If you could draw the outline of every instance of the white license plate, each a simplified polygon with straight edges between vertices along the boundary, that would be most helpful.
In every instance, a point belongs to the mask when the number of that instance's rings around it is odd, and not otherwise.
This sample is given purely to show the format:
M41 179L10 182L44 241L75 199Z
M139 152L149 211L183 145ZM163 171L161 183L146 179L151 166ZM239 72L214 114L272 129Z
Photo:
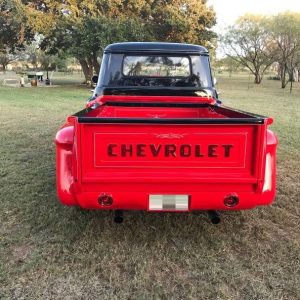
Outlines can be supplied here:
M149 210L152 211L188 211L189 205L189 195L149 195Z

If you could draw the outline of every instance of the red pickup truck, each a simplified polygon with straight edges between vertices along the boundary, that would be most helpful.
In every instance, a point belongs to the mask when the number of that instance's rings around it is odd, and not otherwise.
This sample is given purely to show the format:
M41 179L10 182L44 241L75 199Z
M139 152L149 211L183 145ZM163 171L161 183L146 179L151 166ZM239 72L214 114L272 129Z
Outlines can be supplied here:
M201 46L170 43L120 43L110 45L105 49L99 76L93 97L82 111L68 117L66 123L61 127L56 136L57 162L57 191L60 201L67 205L76 205L88 209L110 209L116 211L115 222L122 222L122 210L143 210L158 212L183 212L199 210L207 210L213 223L218 223L220 219L216 210L239 210L270 204L275 197L276 183L276 152L277 140L276 135L267 128L273 122L271 118L249 113L223 106L217 95L212 78L207 50Z

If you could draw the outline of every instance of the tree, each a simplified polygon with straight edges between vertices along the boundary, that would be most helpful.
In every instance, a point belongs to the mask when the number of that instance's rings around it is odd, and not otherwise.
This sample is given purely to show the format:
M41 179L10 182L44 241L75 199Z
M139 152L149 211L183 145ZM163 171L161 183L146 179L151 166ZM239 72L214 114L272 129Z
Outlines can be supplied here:
M24 43L32 38L32 34L26 25L27 19L24 11L22 6L20 2L16 0L2 0L0 4L0 56L2 67L5 71L7 64L16 58L16 52L19 50L24 48Z
M87 82L89 82L94 72L98 73L100 68L99 57L102 53L105 46L110 43L129 39L134 41L147 39L143 24L138 24L134 18L116 18L104 16L103 9L109 9L105 7L105 3L111 5L109 1L97 1L93 2L87 1L72 2L68 3L54 0L49 2L47 1L33 1L26 4L24 0L24 6L29 8L28 17L35 31L39 31L44 37L40 46L47 54L59 54L63 51L69 55L77 58L82 67ZM43 25L44 15L50 24L46 29Z
M114 42L130 40L133 41L143 40L147 39L146 34L142 26L138 26L134 20L113 20L109 18L99 16L101 17L85 17L75 23L73 20L65 19L60 22L55 30L44 39L41 44L41 48L45 50L49 54L55 54L63 52L77 59L81 65L86 81L89 82L95 71L98 75L100 69L99 56L101 56L106 45Z
M40 52L39 45L40 41L36 39L32 41L33 42L25 46L24 51L24 55L27 61L29 61L34 68L37 69L38 69L39 62L39 58Z
M212 7L208 6L206 0L199 1L189 0L167 0L155 1L150 1L150 6L146 6L146 13L142 12L142 16L152 29L155 40L161 41L178 42L182 42L198 44L205 46L210 49L213 48L216 42L216 34L211 29L216 23L216 16Z
M281 13L274 17L270 25L270 31L275 42L276 48L276 60L279 65L279 73L281 81L281 87L285 88L289 81L292 82L294 76L295 70L300 64L300 13L284 12L286 13Z
M7 48L5 49L0 50L0 65L2 66L2 70L5 72L6 69L8 64L13 61L14 61L16 57L13 54L9 53L8 49Z
M211 29L216 23L216 16L212 7L207 5L207 0L201 0L197 1L193 0L128 0L126 1L114 0L108 1L98 1L98 3L105 3L105 5L102 4L102 11L106 13L112 18L135 18L140 24L144 24L147 29L151 31L152 35L152 40L168 42L182 42L199 44L211 48L215 45L216 39L216 35Z
M239 62L238 63L237 58L233 58L228 56L223 58L213 61L212 66L219 70L220 71L225 70L229 73L229 77L231 77L233 72L236 72L243 68Z
M91 1L87 0L77 1L63 1L59 0L45 1L41 0L29 1L24 0L23 5L27 8L29 22L34 30L43 34L45 38L42 47L53 53L62 50L77 58L81 65L87 81L91 78L91 73L99 71L99 57L107 44L120 41L149 41L153 40L179 42L200 43L211 48L216 35L210 29L215 23L215 14L212 8L206 5L206 0L197 1L193 0L129 0L125 1L115 0L101 0Z
M274 44L268 29L268 24L269 20L265 17L252 15L246 15L240 18L239 18L235 25L229 27L226 33L222 38L222 42L225 53L234 60L238 62L243 66L249 69L255 78L254 81L256 84L260 84L264 74L267 69L275 60Z

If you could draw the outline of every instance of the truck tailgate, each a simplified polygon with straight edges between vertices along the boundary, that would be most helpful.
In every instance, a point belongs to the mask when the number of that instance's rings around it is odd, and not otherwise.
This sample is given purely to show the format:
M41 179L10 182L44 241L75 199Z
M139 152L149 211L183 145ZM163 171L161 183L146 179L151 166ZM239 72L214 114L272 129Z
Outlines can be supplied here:
M79 146L80 160L79 170L82 182L136 182L141 181L158 182L227 182L256 183L259 176L258 172L259 168L263 141L264 141L265 129L263 124L217 124L155 124L79 123L77 127L80 138Z

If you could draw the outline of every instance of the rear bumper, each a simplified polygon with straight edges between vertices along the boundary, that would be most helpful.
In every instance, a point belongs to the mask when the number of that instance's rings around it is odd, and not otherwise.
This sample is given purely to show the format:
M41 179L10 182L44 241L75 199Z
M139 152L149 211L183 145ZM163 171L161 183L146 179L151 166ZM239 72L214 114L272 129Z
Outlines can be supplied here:
M215 183L187 182L177 183L169 182L161 183L155 182L151 183L143 182L110 182L83 184L76 182L69 181L70 185L69 188L63 187L65 193L60 192L58 187L58 195L61 202L66 205L75 205L86 209L115 210L149 210L149 203L150 195L188 195L188 211L201 210L240 210L253 208L260 205L267 205L271 204L275 196L276 187L275 176L269 176L274 174L267 174L271 179L270 183L268 179L265 184L260 187L256 184L242 183L238 184L234 183ZM238 204L232 207L225 206L224 199L230 195L236 195L238 198ZM99 203L99 198L104 195L111 197L113 201L110 206L104 206Z
M239 203L233 207L229 207L224 204L224 198L233 193L225 192L194 192L190 193L186 191L181 191L183 192L176 191L177 194L188 195L189 199L188 211L201 210L240 210L253 208L259 205L268 205L274 200L275 193L270 191L262 194L258 194L254 192L245 192L235 193L239 199ZM84 192L76 195L76 199L74 199L79 206L86 209L96 209L105 210L110 209L117 210L149 210L149 200L150 194L157 194L156 190L154 193L145 192L133 192L115 191L111 193L109 191L104 193L94 192ZM104 194L112 196L113 201L112 205L107 207L99 205L99 196ZM174 190L167 189L169 191L159 194L170 195L174 194Z

